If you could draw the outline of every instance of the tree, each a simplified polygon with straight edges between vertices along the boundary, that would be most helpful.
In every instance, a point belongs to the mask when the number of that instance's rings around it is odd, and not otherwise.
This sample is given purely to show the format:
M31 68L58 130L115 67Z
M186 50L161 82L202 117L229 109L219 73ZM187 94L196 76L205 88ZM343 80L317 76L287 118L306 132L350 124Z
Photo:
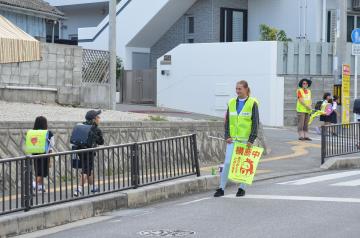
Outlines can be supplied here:
M261 34L260 40L263 41L281 41L288 42L293 40L291 38L287 38L287 36L284 30L279 30L275 28L269 26L265 24L261 24L260 27L260 36Z

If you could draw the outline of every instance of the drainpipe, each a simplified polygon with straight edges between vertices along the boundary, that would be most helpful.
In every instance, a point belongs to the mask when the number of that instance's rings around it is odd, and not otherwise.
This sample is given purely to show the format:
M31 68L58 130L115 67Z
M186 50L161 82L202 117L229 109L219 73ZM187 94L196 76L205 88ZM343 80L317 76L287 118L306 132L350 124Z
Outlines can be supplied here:
M115 110L116 110L116 78L116 58L117 54L116 49L116 43L117 39L116 30L116 13L117 1L115 0L109 0L109 37L110 67L110 96L110 109ZM121 99L121 94L120 97Z
M52 41L50 42L54 43L55 35L54 37L55 31L55 26L57 22L55 21L53 21L52 30Z
M326 42L326 24L327 8L327 0L322 0L322 42Z
M302 17L302 5L301 1L303 0L298 0L299 4L299 20L298 18L299 27L298 25L299 29L298 39L301 39L302 37L301 21Z
M304 40L307 40L307 0L305 0L304 13Z

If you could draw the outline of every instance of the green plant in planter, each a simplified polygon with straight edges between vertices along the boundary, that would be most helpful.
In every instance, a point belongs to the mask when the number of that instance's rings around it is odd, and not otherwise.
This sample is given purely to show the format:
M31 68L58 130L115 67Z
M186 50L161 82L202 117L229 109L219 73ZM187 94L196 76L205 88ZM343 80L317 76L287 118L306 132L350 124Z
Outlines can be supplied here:
M292 39L287 37L287 36L284 30L279 30L275 28L269 26L265 24L261 24L260 27L260 40L263 41L280 41L287 42L292 41Z

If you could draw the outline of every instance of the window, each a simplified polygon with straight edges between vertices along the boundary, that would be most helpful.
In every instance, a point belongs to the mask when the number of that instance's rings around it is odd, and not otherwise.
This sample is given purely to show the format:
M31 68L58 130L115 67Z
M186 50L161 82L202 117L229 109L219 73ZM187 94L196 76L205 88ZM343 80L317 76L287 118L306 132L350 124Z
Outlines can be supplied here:
M332 10L328 12L327 27L327 42L335 42L336 34L336 29L337 19L336 10ZM347 32L346 39L347 37L347 42L351 42L352 41L351 36L352 31L356 28L360 28L360 16L356 15L348 15L347 18L347 29L346 27Z
M194 39L188 39L188 43L194 43Z
M194 17L190 16L192 17L188 17L187 20L188 30L188 34L193 34L195 32L195 28Z
M355 26L355 17L353 16L347 16L347 42L351 42L352 41L351 38L351 33Z
M360 28L360 16L348 15L347 18L347 42L352 42L351 36L352 30L356 28Z
M225 8L221 8L220 21L220 41L223 42L236 42L247 41L247 12L248 11L244 10Z

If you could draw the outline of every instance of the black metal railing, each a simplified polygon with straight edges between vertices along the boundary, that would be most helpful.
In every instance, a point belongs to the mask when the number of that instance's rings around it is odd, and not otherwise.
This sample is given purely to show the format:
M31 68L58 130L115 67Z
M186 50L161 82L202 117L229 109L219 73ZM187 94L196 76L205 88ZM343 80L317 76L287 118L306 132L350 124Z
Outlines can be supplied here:
M346 155L360 152L360 123L351 123L349 124L341 124L335 125L323 126L321 130L321 164L323 164L326 158L338 156L342 155Z
M0 160L0 215L8 213L61 203L75 200L139 187L187 176L195 175L200 176L199 163L197 149L196 134L137 143L133 143L57 153L28 156ZM94 182L81 182L84 178L88 179L89 175Z

